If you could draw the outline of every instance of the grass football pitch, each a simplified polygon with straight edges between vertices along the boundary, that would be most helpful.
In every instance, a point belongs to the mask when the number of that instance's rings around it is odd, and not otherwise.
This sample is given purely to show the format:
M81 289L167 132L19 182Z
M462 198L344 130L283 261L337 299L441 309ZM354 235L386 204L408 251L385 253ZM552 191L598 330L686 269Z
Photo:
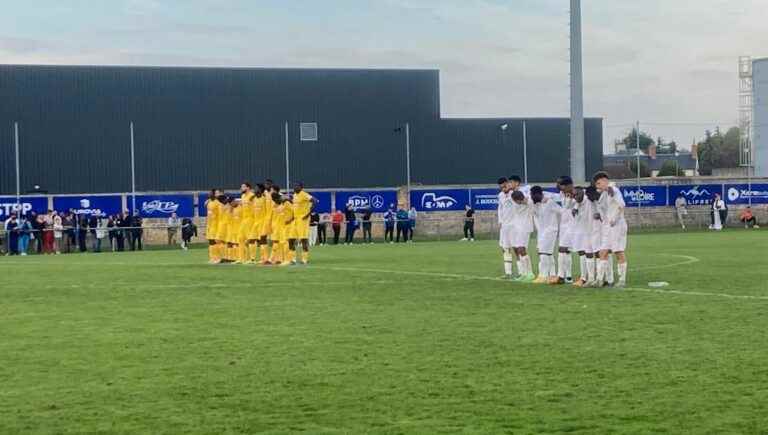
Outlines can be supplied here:
M721 233L635 234L629 240L630 277L628 289L577 289L500 281L501 259L495 242L425 242L406 245L338 246L315 248L309 267L207 266L205 249L0 259L0 433L200 433L424 434L439 433L768 433L768 231L729 230ZM650 281L669 281L668 288L648 288Z

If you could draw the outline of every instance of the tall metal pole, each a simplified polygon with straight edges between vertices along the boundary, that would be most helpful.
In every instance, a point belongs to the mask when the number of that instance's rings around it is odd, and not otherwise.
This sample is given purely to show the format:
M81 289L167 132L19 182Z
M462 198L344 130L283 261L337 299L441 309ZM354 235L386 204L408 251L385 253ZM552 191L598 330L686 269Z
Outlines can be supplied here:
M524 182L527 186L528 182L528 173L527 150L527 130L526 121L524 120L522 121L523 139L523 143L524 177Z
M285 153L286 175L286 184L285 188L290 190L290 166L289 143L289 123L285 122L284 128L285 148Z
M17 215L17 219L21 219L21 210L22 208L20 198L21 194L20 181L20 167L19 144L19 129L18 122L14 122L15 155L16 184L16 199Z
M752 180L751 182L752 176L751 172L752 170L752 166L754 162L752 159L752 156L750 152L750 159L747 165L746 170L747 168L748 188L748 205L751 209L752 203ZM746 151L750 151L752 150L748 150Z
M410 144L410 128L409 123L405 123L406 137L406 157L407 195L407 202L410 209L411 181L411 167Z
M639 195L641 191L640 182L641 177L640 166L640 158L641 154L640 143L640 123L638 120L636 123L636 143L637 151L636 149L637 183L637 192ZM638 210L638 218L640 218L640 210L642 205L642 201L640 198L637 202ZM642 220L638 219L638 225L641 226L641 221Z
M130 143L131 165L131 184L132 202L131 215L135 214L136 208L136 191L135 168L135 147L134 128L134 124L132 121L130 124Z
M576 183L583 183L585 179L585 161L583 93L582 48L581 13L581 0L571 0L570 5L571 20L570 33L570 95L571 99L570 140L570 166L571 176Z

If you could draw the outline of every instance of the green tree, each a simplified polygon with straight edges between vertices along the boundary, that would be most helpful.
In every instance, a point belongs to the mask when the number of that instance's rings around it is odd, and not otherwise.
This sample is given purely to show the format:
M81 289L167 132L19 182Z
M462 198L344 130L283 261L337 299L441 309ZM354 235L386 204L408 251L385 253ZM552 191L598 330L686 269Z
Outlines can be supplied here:
M660 136L657 140L656 145L657 143L657 154L674 154L678 151L678 147L675 141L667 142Z
M659 171L658 176L662 177L663 176L681 176L683 172L679 169L679 165L673 160L666 160L662 165Z
M627 150L636 150L638 145L637 142L637 129L633 128L631 132L625 137L618 142L622 143ZM640 144L639 144L641 151L647 154L649 146L656 144L654 141L648 133L640 131Z
M651 173L646 163L642 161L640 163L640 177L647 178L651 176ZM636 177L637 174L637 163L636 159L632 159L629 163L629 168Z
M713 133L707 129L704 140L698 143L698 152L700 171L701 175L711 175L713 169L739 167L739 161L740 131L738 127L732 127L723 135L718 126Z

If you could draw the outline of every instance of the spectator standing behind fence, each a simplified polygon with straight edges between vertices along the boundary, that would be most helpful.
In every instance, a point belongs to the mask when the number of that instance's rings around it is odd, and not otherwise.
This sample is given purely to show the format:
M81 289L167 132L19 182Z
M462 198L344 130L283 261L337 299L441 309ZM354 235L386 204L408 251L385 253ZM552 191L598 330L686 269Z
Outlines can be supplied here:
M356 230L358 226L357 217L355 210L353 207L352 203L347 203L344 214L346 223L345 240L345 245L350 245L354 243L354 235Z
M115 220L115 226L117 229L115 235L115 239L118 253L125 250L125 244L126 228L130 226L130 220L127 215L127 213L124 213L117 216Z
M109 230L107 217L103 215L96 217L96 226L95 233L96 239L95 248L95 252L101 252L102 245L104 240L108 237Z
M184 218L181 223L182 249L187 251L192 238L197 236L197 228L190 218Z
M674 204L676 211L678 221L684 231L686 228L684 220L688 213L687 208L687 201L681 192L677 197Z
M372 237L372 210L370 207L366 207L362 213L362 219L363 223L362 223L364 243L373 244Z
M18 244L18 249L21 256L25 256L28 254L29 246L30 241L33 230L33 228L29 219L27 216L23 216L19 219L18 230L19 235Z
M408 226L409 236L408 241L413 243L414 234L417 218L417 213L416 208L412 206L408 213Z
M70 212L66 212L62 218L62 224L64 228L65 248L65 253L70 253L76 244L75 227L76 223L73 218L74 215Z
M320 217L318 213L314 210L310 212L309 223L310 227L309 230L309 246L316 246L317 244L318 232L318 228Z
M758 224L750 206L748 206L741 211L740 217L740 221L743 223L745 228L749 228L750 226L753 228L758 229L760 228Z
M134 215L130 219L130 237L131 245L130 247L131 251L139 251L143 250L143 219L139 216L138 212L134 212Z
M340 233L341 229L341 225L344 220L344 214L339 210L335 210L332 215L332 228L334 235L333 241L335 246L339 244Z
M64 232L63 219L58 213L54 212L53 215L53 228L54 246L55 254L60 255L63 247L64 237Z
M55 246L53 227L53 221L55 214L55 212L49 209L43 217L43 231L42 235L43 243L43 252L47 254L53 254L55 251Z
M86 252L87 250L88 220L89 222L88 215L82 214L77 216L77 233L78 247L80 252Z
M475 239L474 227L475 221L475 212L470 205L466 205L465 208L464 226L463 230L464 234L464 238L460 241L474 241Z
M18 228L19 224L17 215L14 214L9 217L4 224L4 228L6 233L7 239L8 251L7 255L19 255L19 233Z
M718 231L721 230L726 223L727 217L727 208L719 193L715 193L714 198L712 205L712 220L713 224L710 228Z
M43 246L43 240L42 236L43 224L42 215L38 215L35 211L31 211L27 217L27 219L31 228L29 236L33 251L34 251L38 254L42 254Z
M331 219L329 214L324 213L320 215L318 224L317 228L318 234L318 245L327 245L327 226Z
M167 234L168 236L167 243L169 246L175 244L177 235L181 222L178 217L176 213L172 213L170 217L168 218L167 223Z
M394 204L390 204L389 209L385 212L384 216L385 230L385 242L394 243L394 233L396 217L396 212Z
M401 235L404 243L408 241L409 231L408 227L409 225L409 215L408 211L403 208L399 208L396 213L396 222L397 232L396 241L399 243L401 240Z

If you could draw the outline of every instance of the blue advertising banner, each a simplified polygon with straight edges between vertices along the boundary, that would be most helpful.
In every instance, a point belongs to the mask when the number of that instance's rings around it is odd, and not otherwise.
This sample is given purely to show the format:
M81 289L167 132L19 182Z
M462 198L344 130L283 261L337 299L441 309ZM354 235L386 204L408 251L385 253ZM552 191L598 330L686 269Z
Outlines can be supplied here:
M700 185L669 185L669 205L674 205L674 203L679 194L682 194L685 198L688 205L709 205L712 203L715 193L719 193L722 194L722 185L712 184L704 184Z
M499 189L471 189L471 207L475 210L496 210L498 207L498 197Z
M172 195L158 194L156 195L137 195L135 205L141 217L148 218L168 218L175 212L180 218L189 217L194 217L194 199L192 195ZM130 195L127 197L129 208L132 204L132 197Z
M355 210L363 209L369 207L375 213L381 213L386 212L391 204L397 207L397 191L336 191L335 206L336 210L343 210L349 202Z
M315 207L314 211L318 213L330 213L332 208L332 193L325 191L319 191L315 192L309 191L307 192L314 197L318 201Z
M410 198L411 202L411 206L415 207L417 211L453 211L464 210L469 201L469 191L466 189L436 189L434 190L425 190L411 191Z
M48 201L47 197L21 197L18 204L15 196L4 196L0 198L0 220L5 220L9 215L16 214L19 210L19 203L21 213L25 215L31 212L42 213L47 212L48 206Z
M665 206L667 202L667 186L633 186L619 186L622 193L624 201L627 207L636 207L641 206L646 207L661 206Z
M751 200L751 204L768 204L768 184L737 184L735 185L725 185L726 201L730 204L749 204Z
M122 213L122 197L109 195L89 195L85 196L77 196L55 197L53 199L54 209L61 212L70 210L74 210L75 214L96 215L113 215Z

